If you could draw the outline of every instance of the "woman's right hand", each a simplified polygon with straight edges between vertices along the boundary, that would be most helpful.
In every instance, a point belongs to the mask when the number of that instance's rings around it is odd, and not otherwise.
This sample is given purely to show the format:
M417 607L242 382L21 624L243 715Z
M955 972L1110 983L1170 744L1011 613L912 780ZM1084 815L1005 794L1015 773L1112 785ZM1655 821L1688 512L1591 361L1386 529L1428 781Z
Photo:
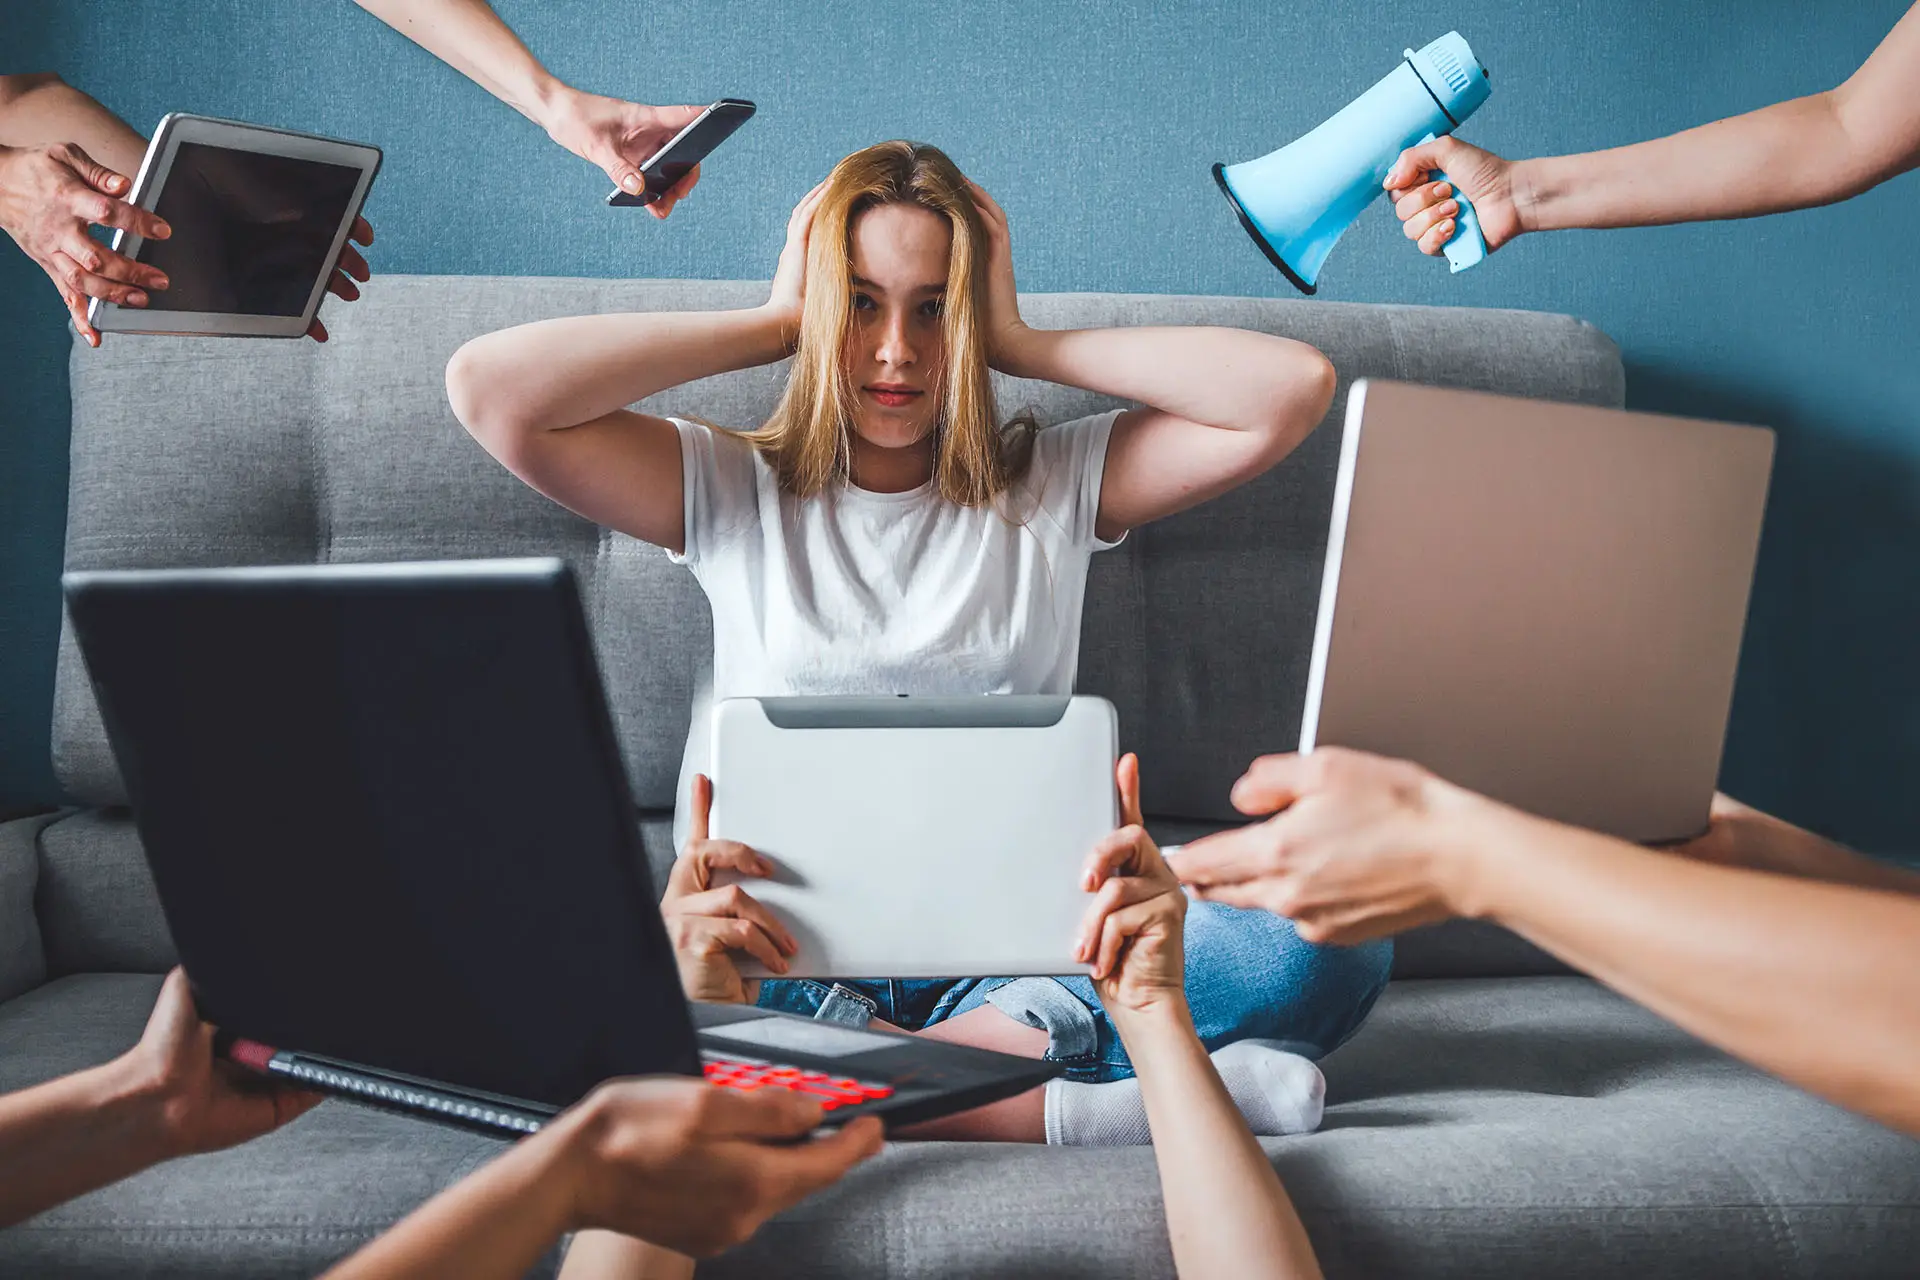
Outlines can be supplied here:
M1437 257L1456 230L1459 207L1455 187L1472 203L1490 253L1523 232L1513 191L1513 162L1448 135L1403 151L1383 181L1405 232L1424 254ZM1434 170L1446 173L1448 181L1429 179Z
M796 342L804 303L804 289L809 237L814 216L827 185L823 180L807 193L795 207L790 217L785 244L779 258L766 308L780 318L790 348Z
M1119 1016L1185 1009L1183 926L1188 902L1179 881L1144 828L1140 810L1138 758L1130 754L1123 756L1115 769L1124 826L1101 842L1087 860L1082 885L1096 896L1085 915L1074 958L1090 965L1096 991L1108 1012Z
M774 915L736 884L713 888L713 872L723 869L762 879L772 875L772 864L743 843L708 838L713 785L705 775L695 775L692 792L692 820L688 843L673 867L661 908L674 949L685 993L690 1000L724 1003L754 1003L759 983L742 977L734 960L735 953L746 952L776 974L787 971L787 957L797 953L797 943Z

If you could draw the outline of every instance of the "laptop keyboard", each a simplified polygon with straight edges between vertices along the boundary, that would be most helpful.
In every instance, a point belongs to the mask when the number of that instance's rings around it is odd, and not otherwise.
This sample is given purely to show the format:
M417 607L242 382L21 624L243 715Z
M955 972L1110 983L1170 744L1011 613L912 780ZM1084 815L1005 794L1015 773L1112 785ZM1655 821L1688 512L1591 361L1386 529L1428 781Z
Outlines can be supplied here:
M748 1092L770 1088L784 1089L815 1098L826 1112L892 1097L894 1089L889 1085L843 1077L784 1064L747 1058L724 1058L704 1054L703 1068L706 1079L714 1085Z

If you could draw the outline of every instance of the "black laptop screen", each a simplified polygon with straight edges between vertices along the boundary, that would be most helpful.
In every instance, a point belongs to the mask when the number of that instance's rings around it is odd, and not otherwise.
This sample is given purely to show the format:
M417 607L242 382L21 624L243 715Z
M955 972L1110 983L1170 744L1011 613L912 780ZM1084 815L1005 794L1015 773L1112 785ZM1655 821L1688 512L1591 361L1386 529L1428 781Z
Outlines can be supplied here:
M562 1107L610 1075L698 1070L692 1030L636 837L635 820L571 580L536 573L426 580L308 570L277 580L246 576L69 582L69 602L175 941L206 1016L231 1032L272 1045Z

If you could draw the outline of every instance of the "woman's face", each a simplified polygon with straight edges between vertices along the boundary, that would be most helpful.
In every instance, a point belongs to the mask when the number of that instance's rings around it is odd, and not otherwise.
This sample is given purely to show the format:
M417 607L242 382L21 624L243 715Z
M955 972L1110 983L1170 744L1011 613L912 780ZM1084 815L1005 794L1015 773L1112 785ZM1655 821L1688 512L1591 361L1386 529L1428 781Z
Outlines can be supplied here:
M850 325L842 354L855 390L854 429L863 443L884 450L911 449L929 438L938 419L944 352L943 310L953 226L946 217L919 206L895 203L876 206L860 214L851 225L850 244L853 275Z

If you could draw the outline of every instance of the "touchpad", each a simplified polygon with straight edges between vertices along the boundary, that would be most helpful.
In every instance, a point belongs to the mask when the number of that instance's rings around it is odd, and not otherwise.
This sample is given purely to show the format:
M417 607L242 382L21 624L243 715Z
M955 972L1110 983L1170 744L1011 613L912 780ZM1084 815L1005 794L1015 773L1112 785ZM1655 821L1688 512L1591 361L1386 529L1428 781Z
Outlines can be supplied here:
M866 1031L840 1025L796 1018L769 1017L753 1021L732 1023L703 1029L703 1038L790 1052L830 1057L848 1057L897 1046L901 1037Z

